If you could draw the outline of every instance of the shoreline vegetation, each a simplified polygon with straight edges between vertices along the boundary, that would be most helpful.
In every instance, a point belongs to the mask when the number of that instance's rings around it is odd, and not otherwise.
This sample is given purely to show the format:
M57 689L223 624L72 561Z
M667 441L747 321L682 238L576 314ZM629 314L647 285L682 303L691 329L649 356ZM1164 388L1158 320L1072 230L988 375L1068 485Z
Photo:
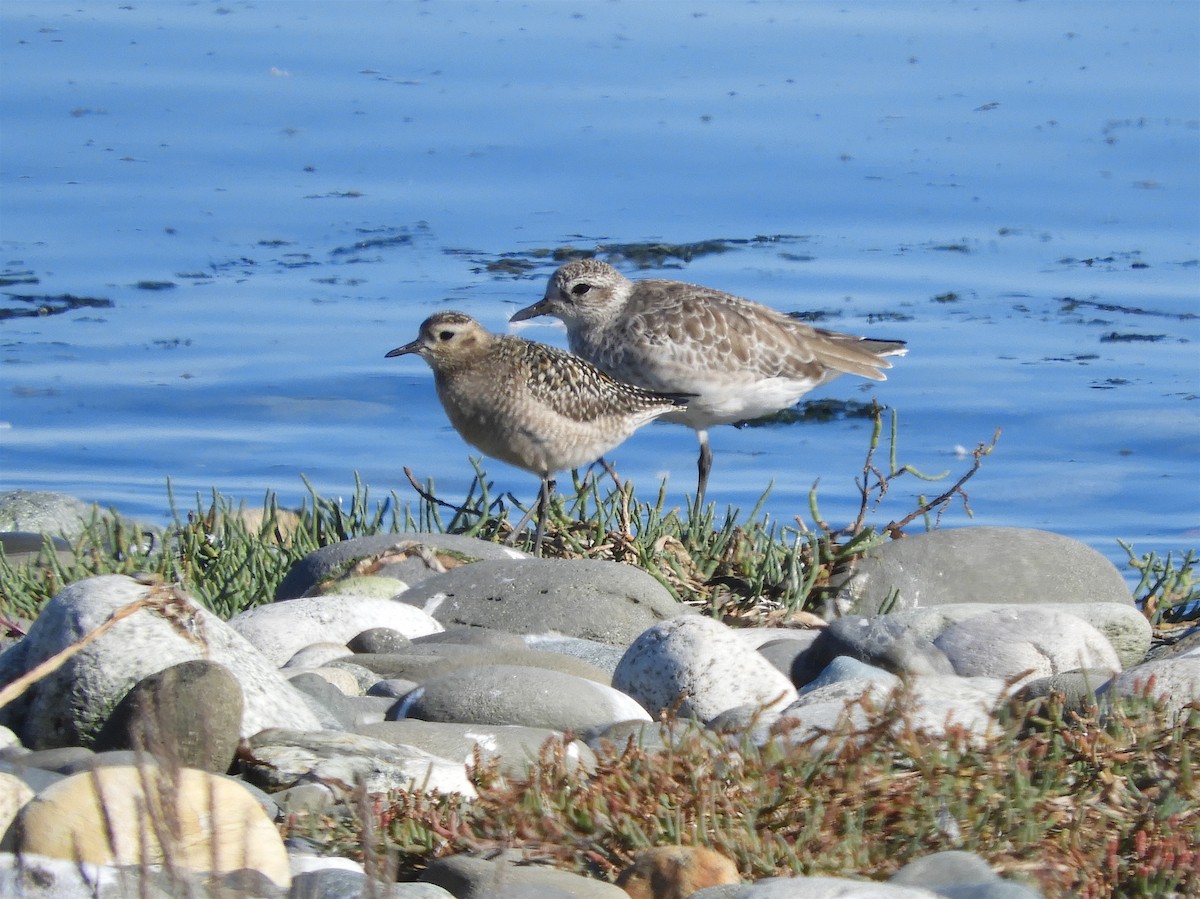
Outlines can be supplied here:
M913 726L910 700L902 686L884 703L864 697L827 733L800 742L756 745L746 733L718 733L669 716L661 723L671 750L665 753L633 743L602 748L594 771L583 772L568 758L567 741L549 741L524 778L501 777L494 764L475 759L476 798L415 792L363 796L343 813L289 817L279 825L283 835L308 839L324 854L349 856L388 878L412 878L436 857L504 849L530 851L563 869L610 881L646 847L672 844L711 847L733 861L744 878L824 874L882 879L920 855L948 848L974 851L1004 876L1023 880L1050 895L1106 896L1191 895L1200 892L1200 783L1193 773L1200 750L1200 707L1195 702L1176 717L1147 701L1081 708L1058 695L1000 706L986 744L951 727L942 741L931 741ZM650 572L678 599L732 626L811 626L832 573L865 549L915 530L934 528L950 503L969 504L966 487L995 445L999 433L968 455L964 471L931 477L897 461L896 418L876 408L871 441L857 480L862 505L855 521L836 528L823 520L814 486L807 524L763 521L756 506L744 519L707 509L667 509L664 488L648 503L610 469L594 469L556 495L544 546L547 557L605 559L631 564ZM461 503L449 502L405 469L418 500L410 507L393 492L380 503L360 481L347 504L311 494L300 510L284 510L269 493L260 509L249 510L216 493L185 513L163 534L150 534L134 523L99 511L68 544L48 538L34 561L14 562L0 554L0 623L15 637L61 587L88 576L116 573L178 586L223 618L274 599L276 587L296 561L318 547L365 534L434 530L499 540L523 510L511 496L498 494L477 461L475 483ZM1196 555L1158 557L1124 545L1141 579L1133 597L1162 643L1172 620L1200 601ZM868 523L891 484L902 476L935 484L914 510L881 526Z
M955 503L972 515L967 486L1000 440L1000 430L963 457L963 471L928 474L899 460L897 415L876 405L871 410L873 427L855 488L860 498L855 519L836 526L826 520L820 509L819 482L810 489L807 521L798 514L790 524L759 514L770 488L744 516L735 508L718 515L716 504L683 510L666 506L666 484L647 502L603 460L559 487L549 512L545 557L605 559L635 565L658 579L677 599L730 623L765 624L795 613L818 611L831 575L874 545L937 528L943 513ZM226 618L273 599L275 588L295 562L320 547L359 536L416 531L455 534L497 542L509 538L513 524L527 509L513 494L498 493L478 458L470 460L476 475L460 503L441 497L432 478L421 482L409 468L403 468L417 501L404 502L395 490L379 501L356 475L354 492L348 500L323 497L305 480L308 496L298 509L282 508L271 491L257 509L212 491L208 499L197 493L193 507L182 511L170 484L166 485L173 523L162 532L98 507L75 535L45 535L41 553L33 564L14 565L0 553L0 615L33 619L41 605L69 582L100 574L150 575L183 586L212 611ZM1114 536L1129 556L1128 565L1139 577L1132 596L1154 627L1169 624L1200 600L1200 553L1144 553ZM879 525L871 522L892 485L899 477L931 484L914 508ZM512 541L515 549L529 549L532 531Z

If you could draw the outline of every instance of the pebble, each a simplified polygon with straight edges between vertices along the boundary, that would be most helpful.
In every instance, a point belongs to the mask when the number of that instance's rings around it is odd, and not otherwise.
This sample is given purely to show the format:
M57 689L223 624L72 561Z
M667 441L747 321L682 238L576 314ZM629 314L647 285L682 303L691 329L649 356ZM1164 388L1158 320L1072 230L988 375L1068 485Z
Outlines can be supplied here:
M1169 650L1149 651L1149 630L1112 565L1088 548L1044 532L979 527L906 538L883 546L843 584L837 603L851 605L825 627L732 629L677 602L646 573L615 563L531 560L502 547L424 534L405 550L394 550L402 534L348 541L315 553L296 567L276 601L225 623L182 595L120 576L95 577L68 586L49 602L26 636L0 654L0 682L11 682L136 599L150 601L0 712L0 819L13 818L12 839L27 855L24 873L0 852L0 895L61 896L175 895L166 872L128 866L128 845L108 846L105 825L87 813L91 785L118 784L121 797L135 797L144 784L125 749L148 721L183 765L180 783L229 803L255 830L253 852L241 846L220 869L223 884L268 897L407 896L630 896L614 885L519 861L515 856L459 856L435 861L420 884L377 884L356 865L279 842L272 816L308 810L320 814L352 806L356 781L375 791L404 787L474 795L469 769L481 758L505 777L518 777L550 738L581 734L563 746L585 772L596 761L591 747L636 741L650 749L670 747L672 733L652 719L672 707L722 730L750 726L754 741L804 739L832 726L864 693L881 702L904 680L919 724L935 736L952 720L986 740L991 709L1016 689L1013 675L1035 670L1018 689L1023 698L1060 690L1081 707L1149 691L1173 713L1200 697L1200 655L1186 637ZM668 846L639 859L626 883L644 885L673 870L676 884L644 895L717 897L927 897L935 894L1010 899L1040 895L1025 884L996 877L983 859L966 852L920 856L886 884L839 878L770 878L743 884L721 860L708 859L725 882L701 883L707 864L691 852ZM351 569L353 579L388 579L399 600L337 593ZM894 611L882 615L881 572L904 570ZM186 877L204 877L216 832L197 824L199 844L211 846ZM129 835L145 831L134 803L124 802ZM88 846L81 865L60 860L74 842Z

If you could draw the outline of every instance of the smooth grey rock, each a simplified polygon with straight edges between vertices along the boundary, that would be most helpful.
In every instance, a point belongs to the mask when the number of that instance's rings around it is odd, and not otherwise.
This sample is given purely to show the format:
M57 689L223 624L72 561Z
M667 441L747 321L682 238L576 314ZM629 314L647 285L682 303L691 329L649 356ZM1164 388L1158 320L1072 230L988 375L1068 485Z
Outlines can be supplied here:
M989 864L980 856L972 852L957 850L946 850L921 857L909 862L889 878L889 882L923 887L934 889L944 886L965 883L973 883L1000 879Z
M705 616L688 615L661 622L643 632L629 648L613 674L613 686L633 697L655 716L676 707L680 716L694 717L706 722L727 710L747 705L781 708L796 699L796 691L790 680L756 652L749 649L730 627Z
M559 561L530 559L522 561L482 561L426 579L403 594L400 600L422 608L445 626L458 625L484 626L517 634L554 633L625 647L649 626L666 619L695 614L693 609L676 601L662 585L645 571L620 563L590 560Z
M505 725L493 726L429 721L408 718L360 726L356 733L398 744L414 746L439 757L454 761L460 760L469 767L475 766L476 752L484 763L497 761L501 775L518 776L526 774L529 766L537 761L545 744L551 740L562 741L563 732L545 728ZM587 768L595 767L595 755L589 747L576 740L568 743L565 750L568 759Z
M1082 714L1098 707L1097 693L1114 677L1113 672L1105 670L1076 670L1034 679L1024 683L1016 693L1015 698L1021 701L1029 701L1044 698L1054 694L1061 694L1067 711L1072 711Z
M957 850L946 850L913 860L899 870L889 879L889 883L925 888L949 899L1041 899L1041 892L1004 879L994 872L987 862L975 853Z
M463 854L433 860L420 876L420 881L439 885L459 899L629 899L628 894L615 885L542 865L518 863L514 860L502 858L492 860Z
M410 586L437 572L429 563L430 551L443 550L452 564L489 559L527 559L527 554L511 548L475 539L454 535L414 532L362 536L323 547L307 555L293 566L276 590L276 600L290 600L304 595L319 583L342 574L359 561L389 553L394 560L382 566L374 573L397 579ZM401 544L412 547L405 553L388 552Z
M391 697L365 696L350 697L356 711L355 728L387 722L390 712L397 702Z
M1129 667L1143 661L1151 645L1152 631L1150 623L1131 601L1127 604L1115 603L1046 603L1036 606L1042 610L1072 615L1085 621L1105 636L1117 654L1122 666ZM954 603L891 613L888 617L900 622L915 633L930 640L934 640L951 625L982 614L1000 611L1014 612L1030 607L1025 604L971 603Z
M1189 703L1200 702L1200 656L1187 655L1164 658L1142 664L1119 674L1098 692L1099 696L1110 700L1119 697L1129 700L1147 697L1152 700L1165 702L1168 713L1177 717Z
M621 750L629 744L652 751L662 751L668 749L673 744L676 731L669 725L663 722L634 719L615 723L583 732L582 738L588 746L597 751L616 749Z
M145 751L130 749L114 749L112 750L98 751L61 766L58 770L65 775L69 775L105 767L136 767L140 765L163 766L163 758Z
M97 752L143 749L181 766L219 773L228 771L238 747L244 704L241 688L230 670L219 664L201 659L182 662L143 678L121 700L97 733L94 747Z
M0 762L0 773L7 774L17 778L24 782L36 793L40 792L47 787L58 781L63 779L66 775L34 765L23 764L19 759L6 759ZM30 753L22 757L28 757L34 754Z
M539 668L584 678L606 685L611 683L611 675L607 672L571 656L522 648L517 650L494 650L454 644L425 644L405 653L378 655L361 654L353 657L355 662L372 671L381 679L410 679L420 682L466 668L482 665L512 665L531 668Z
M92 749L78 746L65 746L32 751L22 756L20 762L24 767L36 768L64 775L77 770L81 765L86 766L90 764L95 754Z
M452 894L432 884L370 882L365 873L333 868L322 868L295 875L287 899L363 899L368 896L374 899L454 899Z
M707 728L716 733L737 737L746 736L756 745L763 745L770 737L774 726L782 715L782 709L751 705L744 705L725 710L707 722Z
M359 685L359 681L355 674L339 666L330 665L313 668L290 668L286 666L281 671L287 677L289 681L294 683L296 676L303 674L312 674L324 680L333 687L345 697L359 697L366 694Z
M774 667L790 679L798 657L808 651L811 645L803 641L784 639L780 639L763 643L757 647L756 651Z
M289 678L289 683L309 699L313 700L309 705L325 725L325 729L349 731L366 722L363 718L363 708L358 702L359 697L349 697L326 679L314 673L300 673ZM380 720L392 704L391 700L384 698L379 713Z
M293 653L281 667L286 668L314 668L319 667L330 661L352 655L352 651L346 643L328 642L319 642L306 645Z
M440 758L411 746L404 746L356 734L321 731L305 732L270 727L250 737L250 759L243 761L246 779L268 791L287 787L301 780L323 783L348 794L360 783L371 793L395 789L452 792L474 797L475 791L461 763Z
M439 631L443 628L436 620L408 604L372 597L327 595L306 597L251 608L230 619L229 625L253 645L276 666L282 666L299 650L313 643L332 642L344 644L354 636L371 627L389 627L411 637Z
M922 888L895 884L827 877L770 877L745 885L730 885L704 888L691 894L690 899L939 899L938 894Z
M425 646L431 644L445 644L482 647L494 649L517 650L528 648L525 639L517 634L482 626L450 625L444 631L413 638L412 642L414 646Z
M520 725L578 732L618 721L636 718L649 719L649 715L630 697L610 687L579 677L545 669L506 665L481 665L460 669L426 681L402 700L393 717L411 717L429 721L473 723L485 725Z
M1034 606L1001 608L959 621L946 629L933 643L948 656L955 672L964 677L983 676L1024 681L1079 669L1105 669L1115 673L1121 670L1121 663L1112 646L1102 634L1079 617Z
M907 675L932 674L954 674L954 669L944 653L931 641L914 633L890 615L870 617L852 616L835 620L820 632L807 651L796 656L791 675L793 682L802 686L821 672L838 656L846 656L893 673Z
M1078 541L1046 531L1003 527L971 527L939 530L887 542L874 547L831 584L835 590L826 619L848 614L877 615L891 600L893 611L962 602L1017 603L1131 603L1131 594L1120 572L1102 554Z
M832 684L850 681L873 682L885 689L890 690L900 685L901 679L896 675L882 668L870 665L848 656L837 656L825 667L817 677L799 689L800 696Z
M395 652L408 649L411 645L411 639L404 634L392 628L382 627L372 627L352 637L347 643L347 648L354 653L376 653Z
M736 884L730 884L703 888L691 894L687 899L737 899L742 895L747 886Z
M530 649L540 652L555 653L576 658L608 674L605 682L611 682L611 676L624 653L624 648L601 643L591 640L553 635L531 634L524 637L524 642Z
M766 644L782 641L792 641L804 647L810 646L823 630L824 626L809 628L777 627L763 627L737 628L737 635L752 648L757 649Z
M961 726L982 740L993 724L993 711L1005 695L1005 682L991 678L971 678L937 675L923 675L908 678L907 685L912 694L913 705L911 718L914 728L935 737L943 735L949 724ZM845 715L858 728L868 720L859 700L865 697L875 708L884 708L892 698L895 688L883 680L873 678L862 680L841 680L805 693L784 710L774 729L793 741L803 740L815 733L834 729Z
M73 563L75 556L70 543L65 538L26 531L0 532L0 544L7 562L15 568L26 565L35 564L50 557L54 558L65 567Z
M25 745L33 749L90 744L119 700L142 678L184 661L203 659L225 666L238 681L245 701L240 732L245 737L271 725L317 729L318 723L296 692L270 663L227 624L173 587L144 585L128 577L111 575L86 579L69 585L46 604L24 641L10 653L22 648L20 664L29 669L74 644L106 622L112 613L138 601L152 604L134 612L68 659L61 667L36 682L13 705L22 721L19 732Z

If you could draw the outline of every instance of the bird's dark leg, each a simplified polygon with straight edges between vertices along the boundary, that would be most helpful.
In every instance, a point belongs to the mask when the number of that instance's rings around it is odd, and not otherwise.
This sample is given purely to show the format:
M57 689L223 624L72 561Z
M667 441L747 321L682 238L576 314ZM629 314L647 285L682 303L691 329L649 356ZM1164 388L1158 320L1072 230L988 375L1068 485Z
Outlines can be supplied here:
M709 474L712 464L713 455L709 445L708 434L706 430L698 430L697 435L699 440L700 450L698 461L698 481L696 501L697 512L701 509L704 502Z
M543 476L541 484L538 506L538 519L535 534L533 553L536 558L541 556L541 547L550 500L556 482L548 476Z

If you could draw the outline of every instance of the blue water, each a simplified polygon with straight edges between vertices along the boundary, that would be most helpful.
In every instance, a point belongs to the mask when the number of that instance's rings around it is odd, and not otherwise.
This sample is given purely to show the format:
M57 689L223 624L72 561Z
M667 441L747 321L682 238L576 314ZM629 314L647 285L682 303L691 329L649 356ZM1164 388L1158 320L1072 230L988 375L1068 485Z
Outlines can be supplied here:
M787 310L822 311L824 327L908 340L911 350L882 385L841 378L812 396L882 401L899 413L901 459L925 471L964 470L961 453L1004 429L996 450L968 486L975 523L1044 527L1082 539L1123 565L1118 537L1159 553L1200 545L1200 10L1185 2L526 2L158 2L133 4L6 0L0 7L0 268L0 311L24 312L62 294L107 300L110 305L0 321L0 489L60 489L150 520L166 518L168 477L183 500L213 487L256 503L269 488L291 503L303 497L302 472L326 495L348 494L356 470L377 495L411 496L402 467L460 498L471 476L470 451L449 428L419 359L384 360L433 309L458 308L500 331L513 311L539 297L553 265L536 251L627 243L732 240L729 250L636 273L703 282ZM770 515L807 517L807 492L819 478L822 514L835 525L852 519L867 428L861 420L715 432L710 499L747 510L771 481ZM619 472L650 493L665 474L672 503L694 489L695 438L686 428L651 425L611 455ZM938 486L899 479L873 521L906 515L915 497ZM533 477L495 462L486 465L498 488L532 499ZM486 269L507 253L536 264L519 278ZM564 345L562 329L534 323L519 334ZM942 523L970 522L957 505Z

